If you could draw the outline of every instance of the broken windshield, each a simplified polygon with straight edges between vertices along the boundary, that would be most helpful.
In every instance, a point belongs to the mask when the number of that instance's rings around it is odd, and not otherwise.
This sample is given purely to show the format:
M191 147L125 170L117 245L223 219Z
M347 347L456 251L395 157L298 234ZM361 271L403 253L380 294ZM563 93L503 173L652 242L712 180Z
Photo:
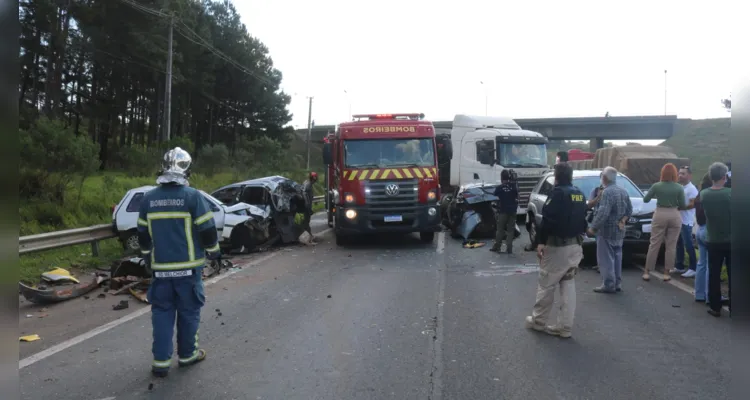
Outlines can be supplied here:
M394 139L348 140L344 142L345 164L346 168L381 168L398 166L409 167L426 167L435 165L434 144L432 137L422 139Z

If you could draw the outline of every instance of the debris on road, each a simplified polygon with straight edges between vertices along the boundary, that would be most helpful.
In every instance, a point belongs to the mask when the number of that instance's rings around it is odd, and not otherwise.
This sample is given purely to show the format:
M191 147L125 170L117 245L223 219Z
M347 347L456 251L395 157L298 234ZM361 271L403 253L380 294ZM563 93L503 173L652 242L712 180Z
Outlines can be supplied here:
M326 296L328 297L326 298L332 298L332 295L330 294Z
M32 334L34 335L21 336L19 339L20 341L25 342L32 342L34 341L41 340L41 337L37 334Z
M118 311L116 310L121 310L129 308L129 304L127 300L121 300L119 303L119 304L113 306L113 310Z
M101 293L96 297L99 298L105 298L106 296L106 294L105 293Z
M475 240L471 239L464 242L463 245L464 248L477 248L482 247L486 244L483 242L479 242Z
M90 292L98 287L110 278L107 274L97 273L91 275L91 279L81 282L67 271L61 268L58 268L41 275L40 283L28 285L19 281L19 290L25 299L36 304L42 304L57 303L79 297Z

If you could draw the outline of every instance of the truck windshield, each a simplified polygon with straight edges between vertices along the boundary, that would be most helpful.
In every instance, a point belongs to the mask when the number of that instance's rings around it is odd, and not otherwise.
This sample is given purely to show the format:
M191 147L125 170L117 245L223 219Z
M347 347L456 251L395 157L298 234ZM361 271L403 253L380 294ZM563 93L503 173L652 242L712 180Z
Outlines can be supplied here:
M435 166L434 143L432 137L423 139L383 139L361 140L348 140L344 141L345 164L346 168L382 168L396 166Z
M518 168L519 167L547 167L547 153L545 144L511 143L498 143L497 151L499 163L504 167Z

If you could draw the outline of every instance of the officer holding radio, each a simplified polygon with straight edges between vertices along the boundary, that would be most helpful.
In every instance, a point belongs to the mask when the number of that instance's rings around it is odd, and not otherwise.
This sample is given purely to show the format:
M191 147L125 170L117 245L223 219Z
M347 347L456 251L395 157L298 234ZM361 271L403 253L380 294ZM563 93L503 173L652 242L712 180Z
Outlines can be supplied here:
M142 254L150 266L153 277L148 293L148 300L152 308L153 352L152 374L157 377L166 377L170 368L173 351L173 333L176 319L177 331L178 363L182 368L205 360L206 351L198 348L198 331L200 319L200 310L205 302L202 271L207 259L214 260L220 257L217 233L212 213L207 202L197 189L189 187L189 170L192 160L189 154L178 146L165 154L163 168L157 179L158 187L146 193L141 202L138 221L138 236Z

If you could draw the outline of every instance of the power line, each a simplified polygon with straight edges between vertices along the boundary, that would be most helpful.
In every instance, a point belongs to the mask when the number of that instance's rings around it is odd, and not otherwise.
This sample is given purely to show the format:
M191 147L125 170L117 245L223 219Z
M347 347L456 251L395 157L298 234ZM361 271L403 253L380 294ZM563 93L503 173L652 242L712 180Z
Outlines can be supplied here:
M170 14L144 6L132 0L118 0L142 12L155 16L163 18L174 18L182 27L187 33L186 33L176 26L178 32L188 40L195 44L205 48L224 61L230 64L242 72L270 86L274 86L274 83L265 77L257 74L242 65L219 50L184 23L180 18Z

